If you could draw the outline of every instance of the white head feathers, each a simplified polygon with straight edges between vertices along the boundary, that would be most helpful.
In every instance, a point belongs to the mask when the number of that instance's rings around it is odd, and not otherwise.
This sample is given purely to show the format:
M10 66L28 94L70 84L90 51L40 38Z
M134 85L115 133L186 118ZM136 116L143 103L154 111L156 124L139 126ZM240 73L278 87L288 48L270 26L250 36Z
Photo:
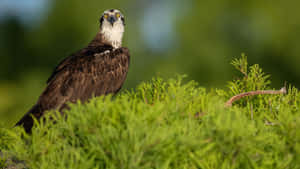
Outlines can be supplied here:
M112 9L104 12L100 20L100 32L103 36L103 38L115 48L117 48L121 47L122 43L122 39L124 31L124 17L119 10L113 9Z

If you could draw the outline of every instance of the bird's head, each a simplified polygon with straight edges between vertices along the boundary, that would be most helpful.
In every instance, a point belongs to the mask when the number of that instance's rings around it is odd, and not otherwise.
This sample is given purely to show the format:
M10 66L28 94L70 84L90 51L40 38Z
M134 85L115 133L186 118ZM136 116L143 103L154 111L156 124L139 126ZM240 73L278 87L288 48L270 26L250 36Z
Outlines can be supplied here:
M125 24L124 21L124 17L122 13L119 10L115 9L111 9L109 10L105 10L100 19L100 31L103 36L104 40L115 48L117 48L121 47L122 43L122 39L124 31Z

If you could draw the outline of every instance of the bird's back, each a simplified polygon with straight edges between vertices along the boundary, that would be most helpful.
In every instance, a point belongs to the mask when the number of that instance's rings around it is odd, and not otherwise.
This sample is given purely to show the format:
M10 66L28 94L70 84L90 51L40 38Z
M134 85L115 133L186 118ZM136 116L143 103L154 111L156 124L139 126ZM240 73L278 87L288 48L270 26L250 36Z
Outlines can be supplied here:
M62 110L67 107L67 102L75 102L80 99L83 103L93 96L98 96L118 92L124 83L128 71L129 63L129 52L127 48L122 47L122 39L125 27L125 22L123 14L118 10L115 9L105 10L100 19L100 29L93 40L89 44L87 47L72 55L63 60L55 69L47 82L47 86L39 98L37 102L16 125L23 125L26 131L30 133L33 123L32 115L39 120L48 110Z
M100 46L89 46L70 56L63 60L55 69L47 82L47 86L39 98L37 103L25 115L16 125L23 125L26 131L30 133L33 123L33 119L30 117L33 116L38 119L43 116L46 111L51 110L62 110L67 107L66 103L70 102L74 103L78 100L84 102L94 96L106 95L106 94L118 92L124 83L128 70L130 57L128 49L123 47L115 49L108 45L104 45Z

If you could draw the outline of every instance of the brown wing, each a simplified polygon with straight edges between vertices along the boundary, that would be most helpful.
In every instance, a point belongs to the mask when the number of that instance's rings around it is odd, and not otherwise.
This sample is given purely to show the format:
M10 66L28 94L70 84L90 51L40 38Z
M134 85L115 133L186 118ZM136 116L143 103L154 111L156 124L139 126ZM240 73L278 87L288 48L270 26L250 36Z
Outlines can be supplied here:
M55 102L56 108L59 108L63 105L68 101L73 102L77 101L78 99L84 102L93 96L97 96L106 94L111 93L116 93L121 87L125 80L128 71L129 61L129 53L127 48L120 48L118 49L101 53L96 53L92 55L82 57L78 57L73 61L72 66L66 66L55 75L54 79L49 82L47 88L41 97L39 101L49 103L49 97L51 99L50 103ZM58 105L56 100L62 100ZM48 109L54 107L50 104ZM43 101L44 98L48 100Z
M44 114L46 110L56 109L61 110L65 107L67 102L74 102L78 100L84 102L93 96L105 95L105 94L118 92L124 83L128 71L130 56L127 48L120 48L113 50L107 50L101 53L97 53L89 51L83 51L64 60L55 70L49 79L47 87L40 97L37 103L16 125L23 125L26 130L30 131L32 126L33 122L30 116L32 115L39 119Z
M86 56L90 56L95 54L99 54L104 52L106 51L110 51L113 49L112 46L103 44L100 46L95 46L97 47L91 46L89 46L70 56L61 61L58 65L54 70L50 77L48 78L47 83L49 83L55 76L57 74L63 70L64 68L69 66L73 64L74 64L74 62L81 57Z

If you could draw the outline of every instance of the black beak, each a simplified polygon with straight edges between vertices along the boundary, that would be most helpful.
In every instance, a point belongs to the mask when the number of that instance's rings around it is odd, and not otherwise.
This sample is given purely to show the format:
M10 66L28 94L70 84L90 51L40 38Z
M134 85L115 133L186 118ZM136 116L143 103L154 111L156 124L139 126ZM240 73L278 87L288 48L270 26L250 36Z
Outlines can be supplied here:
M118 19L114 16L110 16L108 19L108 20L111 24L113 27L114 22Z

